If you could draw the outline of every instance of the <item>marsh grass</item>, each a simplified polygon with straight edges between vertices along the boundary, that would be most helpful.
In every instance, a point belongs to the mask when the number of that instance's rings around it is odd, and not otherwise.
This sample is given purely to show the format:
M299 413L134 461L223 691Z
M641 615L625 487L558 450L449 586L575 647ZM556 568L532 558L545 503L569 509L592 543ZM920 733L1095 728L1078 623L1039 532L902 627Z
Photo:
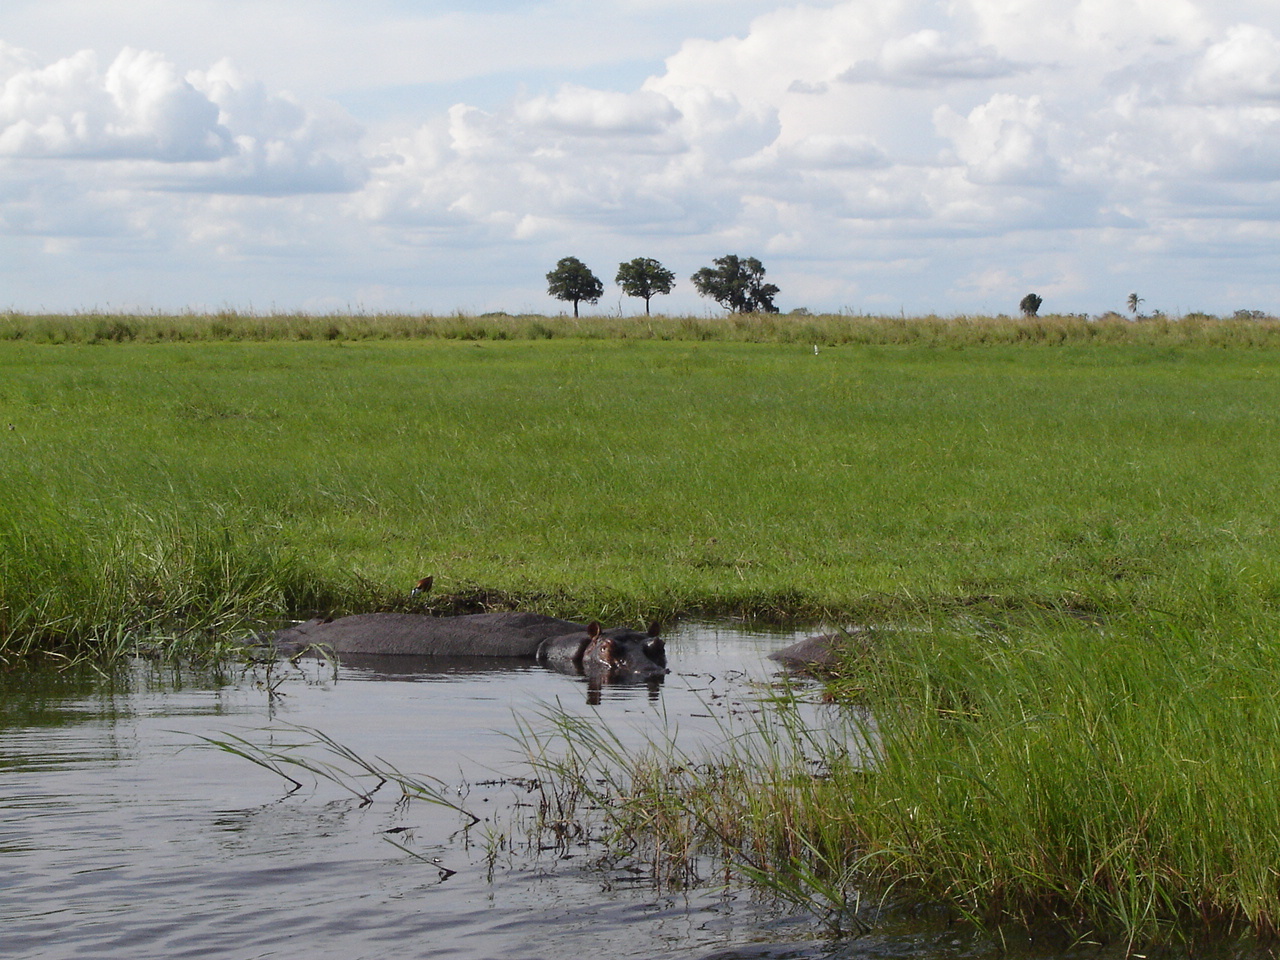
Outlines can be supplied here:
M674 724L639 750L599 721L550 709L521 722L517 736L536 775L538 817L527 827L537 836L568 838L591 853L598 868L624 869L658 890L682 890L712 883L750 882L768 893L819 913L836 932L860 925L860 891L844 881L853 876L843 855L828 862L814 845L814 814L821 820L830 815L830 792L816 791L842 768L866 768L876 753L874 725L862 711L848 711L835 723L816 728L803 720L793 690L766 697L770 708L722 720L716 745L694 753L681 747ZM794 819L803 810L805 822Z
M905 626L878 634L875 655L855 658L834 690L875 719L876 760L811 737L783 704L715 755L688 757L662 744L638 759L598 728L563 720L557 748L532 752L542 778L538 812L551 843L591 843L655 883L678 885L739 875L824 913L842 930L871 918L880 904L936 902L987 924L1048 918L1131 945L1213 929L1272 936L1280 916L1277 763L1280 611L1280 326L1271 321L765 318L570 321L556 318L245 318L3 318L0 328L0 664L118 657L155 645L168 657L216 653L221 642L288 617L376 609L459 611L515 606L573 617L637 623L682 613ZM405 595L428 572L437 589L425 603Z
M248 632L255 625L279 619L283 611L324 601L305 568L283 552L277 542L216 510L170 509L158 514L132 508L103 516L71 511L44 497L11 489L9 499L0 502L0 639L0 664L15 665L40 654L73 661L86 654L107 661L161 648L168 657L207 656L221 637Z
M518 606L564 616L636 623L690 613L782 620L884 623L1058 610L1095 621L1157 610L1189 630L1248 620L1280 600L1280 546L1272 508L1280 478L1280 354L1266 349L1133 344L845 345L813 353L808 344L548 339L544 340L65 344L0 343L0 656L10 664L44 653L106 655L158 634L180 649L289 618L377 609L428 609L440 613ZM406 590L427 572L437 577L432 597L410 603Z
M457 313L449 315L373 313L301 314L224 311L213 314L129 314L88 312L56 315L0 314L0 340L36 343L113 343L317 341L338 342L401 340L519 341L561 339L599 339L824 344L974 346L997 344L1082 344L1095 343L1182 346L1274 347L1280 345L1280 321L1271 316L1222 318L1202 313L1129 319L1113 312L1094 317L1079 314L1024 317L970 315L909 317L842 313L838 314L621 317L614 315L587 317Z
M327 783L335 785L365 806L372 804L377 793L388 784L399 790L397 799L399 803L423 802L453 810L459 814L465 829L480 823L481 819L450 795L454 792L443 780L427 775L404 773L383 758L366 758L318 729L287 723L280 729L293 736L292 742L264 745L246 736L225 733L219 736L191 735L203 743L268 770L291 784L290 794L302 788L304 784L293 775L310 777L313 784ZM404 846L389 840L394 845L403 850Z
M878 651L845 664L845 687L858 702L844 739L819 736L784 706L752 716L714 749L692 755L660 741L638 756L589 723L558 715L526 732L532 761L553 795L566 797L556 816L598 821L580 832L599 836L609 850L644 865L656 882L679 884L697 876L739 877L824 916L835 931L859 930L885 911L936 903L986 928L1052 923L1078 937L1121 944L1129 952L1155 944L1221 937L1274 941L1280 909L1280 795L1277 791L1280 659L1274 621L1241 634L1194 633L1168 623L1105 630L1055 618L974 633L900 631L882 634Z

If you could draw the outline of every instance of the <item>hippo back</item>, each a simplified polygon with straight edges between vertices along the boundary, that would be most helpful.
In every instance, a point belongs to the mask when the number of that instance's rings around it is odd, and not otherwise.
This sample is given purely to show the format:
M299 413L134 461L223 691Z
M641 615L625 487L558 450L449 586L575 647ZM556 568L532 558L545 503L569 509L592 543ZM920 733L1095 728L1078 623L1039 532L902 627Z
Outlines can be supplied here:
M359 614L327 622L313 620L282 631L276 636L276 646L283 651L298 650L310 645L326 648L336 653L419 656L535 657L542 642L548 638L586 631L583 625L539 614L520 612L499 612L438 618L412 614L383 613Z

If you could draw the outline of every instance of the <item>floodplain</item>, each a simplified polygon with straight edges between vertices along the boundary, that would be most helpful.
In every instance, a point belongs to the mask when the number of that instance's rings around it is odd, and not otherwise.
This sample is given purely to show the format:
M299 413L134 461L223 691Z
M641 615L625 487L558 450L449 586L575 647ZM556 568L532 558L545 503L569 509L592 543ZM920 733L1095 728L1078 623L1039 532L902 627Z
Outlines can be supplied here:
M242 318L8 318L0 321L0 651L7 669L136 653L190 655L286 617L410 607L406 589L427 573L436 577L428 608L439 614L502 605L614 622L713 616L851 630L850 658L828 692L875 715L882 754L876 765L750 753L700 765L658 755L617 757L606 807L631 844L647 830L626 814L661 809L662 849L718 850L727 865L840 915L865 902L939 903L982 924L1057 922L1081 935L1131 945L1223 933L1269 938L1280 921L1277 771L1280 551L1275 503L1280 467L1280 329L1273 321L1183 320L798 318L694 319L443 318L435 325L406 318Z

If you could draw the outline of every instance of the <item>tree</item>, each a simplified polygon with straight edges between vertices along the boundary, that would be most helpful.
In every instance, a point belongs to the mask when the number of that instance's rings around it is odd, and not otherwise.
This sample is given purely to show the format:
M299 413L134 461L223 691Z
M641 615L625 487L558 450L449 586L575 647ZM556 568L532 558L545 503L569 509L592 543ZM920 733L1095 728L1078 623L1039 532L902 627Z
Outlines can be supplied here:
M714 260L715 269L704 267L690 278L700 295L711 297L732 312L739 313L761 312L777 314L778 310L772 300L779 292L778 286L764 283L765 269L757 258L741 258L735 255L728 255Z
M1035 293L1030 293L1020 300L1019 308L1026 317L1035 317L1044 300Z
M548 293L556 299L573 302L575 319L579 315L578 306L580 300L595 304L603 293L603 284L581 261L574 257L565 257L558 261L556 268L545 276L548 282Z
M1127 305L1130 312L1136 316L1140 304L1145 301L1135 292L1130 294L1127 300Z
M646 305L646 316L650 315L650 301L653 295L670 293L675 283L675 275L658 261L650 258L636 258L628 262L620 264L615 281L627 296L642 297Z

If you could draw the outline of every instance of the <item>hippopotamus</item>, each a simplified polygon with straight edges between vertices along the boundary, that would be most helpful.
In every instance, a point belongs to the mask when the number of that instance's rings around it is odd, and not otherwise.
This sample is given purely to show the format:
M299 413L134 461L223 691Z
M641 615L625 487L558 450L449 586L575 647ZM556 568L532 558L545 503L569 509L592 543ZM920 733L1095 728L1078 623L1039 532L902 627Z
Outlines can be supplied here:
M810 636L768 655L769 659L773 660L794 671L823 673L836 671L851 660L874 654L878 637L888 631L904 629L899 627L873 626L852 626L833 632Z
M821 634L803 639L768 655L768 659L776 661L791 669L798 670L809 668L832 668L840 662L836 647L839 639L835 634Z
M586 676L593 685L621 682L657 681L667 674L665 650L656 622L644 633L626 628L603 629L596 621L586 625L539 614L523 612L497 612L446 617L393 613L358 614L337 619L314 619L279 631L272 641L277 651L291 656L312 648L337 654L424 657L508 657L535 660L561 672Z

